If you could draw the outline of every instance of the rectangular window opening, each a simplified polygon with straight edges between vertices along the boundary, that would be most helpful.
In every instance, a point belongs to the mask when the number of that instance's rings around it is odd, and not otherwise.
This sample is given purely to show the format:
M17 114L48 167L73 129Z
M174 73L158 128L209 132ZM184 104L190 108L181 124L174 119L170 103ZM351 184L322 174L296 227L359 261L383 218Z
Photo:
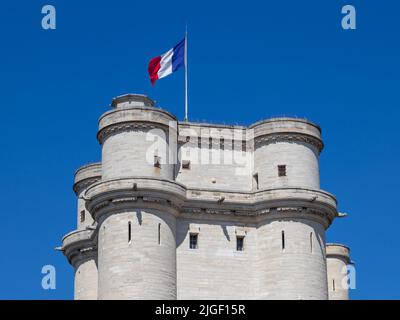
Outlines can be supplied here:
M279 177L283 177L286 176L286 165L278 165L278 175Z
M282 251L286 250L285 249L285 233L283 230L281 234L282 238Z
M190 234L190 249L198 249L198 234Z
M237 240L237 244L236 249L238 251L244 251L244 237L238 236L236 240Z

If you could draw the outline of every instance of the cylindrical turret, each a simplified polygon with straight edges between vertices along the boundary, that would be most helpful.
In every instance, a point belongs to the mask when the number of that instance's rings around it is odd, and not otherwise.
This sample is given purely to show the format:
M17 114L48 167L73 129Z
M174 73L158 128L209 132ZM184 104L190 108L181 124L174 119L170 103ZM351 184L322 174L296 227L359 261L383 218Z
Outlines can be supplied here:
M288 299L307 300L312 299L323 300L328 299L327 276L325 254L325 230L330 224L336 215L336 199L331 195L322 191L292 188L261 191L256 197L264 199L264 204L260 203L261 211L265 216L260 219L257 232L258 260L257 270L259 279L259 299Z
M74 296L75 300L93 300L97 299L97 284L98 280L97 261L97 250L95 228L94 221L90 213L85 206L84 194L89 186L101 180L101 163L94 163L83 166L76 171L74 182L73 189L77 196L77 230L66 235L63 239L63 244L62 249L64 253L73 267L75 272L74 291Z
M254 174L257 178L257 197L261 198L265 197L265 208L269 213L264 220L260 222L258 230L260 290L260 297L266 299L327 299L328 295L325 253L325 230L336 215L336 201L333 196L320 190L319 167L319 154L323 147L320 128L309 121L291 118L277 118L258 122L250 127L254 136Z
M319 189L320 185L319 172L319 154L323 147L321 139L321 131L318 126L305 120L290 118L277 118L255 123L249 128L254 130L254 174L258 176L258 189L265 189L287 187L297 187L315 189Z
M106 113L100 118L98 138L102 146L102 182L94 185L88 189L85 196L90 199L86 205L98 223L98 241L99 299L176 299L176 218L179 204L185 197L185 188L174 182L174 164L170 162L176 153L176 131L176 119L167 112L155 107L153 102L145 96L131 94L115 98L112 104L114 110Z
M85 200L83 199L83 195L87 188L89 186L95 183L101 179L101 163L93 163L81 167L76 171L75 176L73 189L77 196L77 229L80 230L86 229L86 227L93 225L93 220L90 214L85 207Z
M62 249L65 255L68 259L70 263L74 268L74 300L96 300L98 297L98 281L97 258L97 252L95 235L95 231L91 230L77 230L66 235L63 239Z
M328 276L329 300L349 300L349 293L348 276L347 265L351 263L350 258L350 249L342 244L327 244L326 248L327 270Z
M102 115L99 121L98 139L102 146L102 176L104 180L125 177L153 177L174 180L174 164L176 156L176 132L177 122L175 117L162 109L154 107L154 102L147 97L142 95L128 94L114 99L112 103L113 110ZM170 136L175 137L170 141Z

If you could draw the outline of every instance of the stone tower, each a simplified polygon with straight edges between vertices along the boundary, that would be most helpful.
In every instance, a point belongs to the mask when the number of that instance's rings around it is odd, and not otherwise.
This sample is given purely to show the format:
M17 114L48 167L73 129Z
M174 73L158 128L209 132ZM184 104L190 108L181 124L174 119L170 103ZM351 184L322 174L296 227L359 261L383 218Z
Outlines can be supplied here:
M278 118L261 121L249 127L180 122L170 113L155 106L152 100L143 95L129 94L113 99L112 109L100 117L97 137L102 149L101 163L81 167L76 173L74 189L78 197L78 229L64 237L62 250L75 269L75 299L329 299L328 278L338 272L338 264L332 260L332 267L327 268L325 232L337 215L336 200L334 196L320 189L319 166L319 155L323 148L320 127L306 120L290 118Z
M75 274L75 281L74 285L75 299L80 300L97 299L98 276L97 271L97 247L95 223L85 207L84 194L89 186L101 180L101 163L86 165L76 171L73 189L78 198L77 203L77 230L66 235L63 239L63 245L64 253L74 268Z
M347 266L351 264L350 255L350 249L342 244L327 244L326 249L328 276L329 300L349 300L348 279L348 272Z

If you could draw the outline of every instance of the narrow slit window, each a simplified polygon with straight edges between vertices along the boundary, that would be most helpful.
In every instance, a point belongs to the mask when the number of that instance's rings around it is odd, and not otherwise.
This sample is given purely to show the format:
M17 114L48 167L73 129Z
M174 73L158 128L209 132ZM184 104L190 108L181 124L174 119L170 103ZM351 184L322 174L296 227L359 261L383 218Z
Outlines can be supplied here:
M198 234L190 234L190 249L198 249Z
M332 283L333 287L333 291L336 291L335 279L331 280L334 281Z
M282 247L282 251L285 250L285 232L283 231L282 230L281 235Z
M85 210L82 210L80 213L80 222L84 222L85 220Z
M209 149L212 149L212 137L209 137Z
M311 232L310 235L310 252L313 253L313 232Z
M254 186L257 191L259 188L259 182L258 173L257 173L253 175Z
M236 250L239 251L244 251L244 237L240 237L238 236L236 240L237 240L236 245L237 243Z
M283 177L286 176L286 165L278 165L278 175L279 177Z
M131 222L128 222L128 243L130 244L132 240L132 227Z
M158 244L161 245L161 223L159 223L158 226Z

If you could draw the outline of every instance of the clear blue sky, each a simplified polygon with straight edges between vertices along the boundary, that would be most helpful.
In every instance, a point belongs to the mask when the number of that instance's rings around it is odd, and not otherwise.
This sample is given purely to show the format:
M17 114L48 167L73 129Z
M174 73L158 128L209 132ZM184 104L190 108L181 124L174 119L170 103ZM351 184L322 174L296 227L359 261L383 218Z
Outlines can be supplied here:
M0 29L2 44L0 53L1 133L0 163L1 167L0 298L71 299L73 295L73 272L63 255L52 249L60 244L62 235L74 229L76 221L76 204L72 186L74 169L86 163L100 160L100 148L96 140L97 120L115 96L129 92L146 94L157 101L160 106L183 118L183 70L151 86L147 76L147 63L149 59L168 50L183 37L186 20L189 24L190 120L248 124L264 118L281 115L304 117L321 124L326 147L321 156L321 187L337 196L340 210L349 214L348 218L336 221L328 232L328 241L345 243L351 247L351 254L357 269L357 289L351 292L352 298L400 298L400 274L399 237L400 213L395 201L399 195L399 81L400 69L399 18L400 3L383 0L357 1L214 1L174 1L167 7L165 1L29 1L7 1L1 5ZM57 29L51 32L41 29L41 9L44 4L54 4L57 10ZM346 4L354 4L357 10L357 31L341 30L341 7ZM48 263L57 268L57 291L41 290L41 267Z

